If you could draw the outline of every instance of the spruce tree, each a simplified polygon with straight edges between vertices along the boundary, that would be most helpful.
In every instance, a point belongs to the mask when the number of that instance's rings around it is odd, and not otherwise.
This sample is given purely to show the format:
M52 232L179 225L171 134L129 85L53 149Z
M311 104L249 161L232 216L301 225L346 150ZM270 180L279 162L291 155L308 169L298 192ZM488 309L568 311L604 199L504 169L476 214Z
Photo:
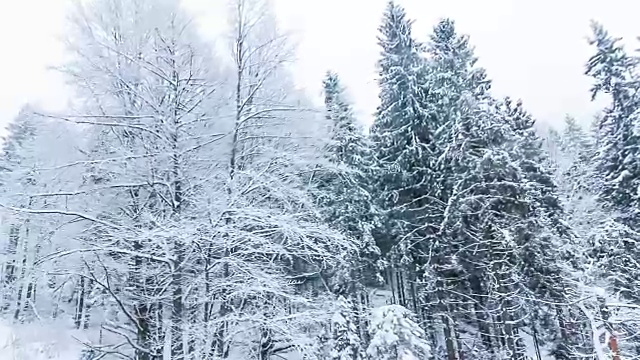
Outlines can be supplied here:
M584 130L574 117L566 116L564 126L560 141L560 149L563 155L563 186L568 186L570 193L577 194L589 191L594 183L590 177L592 170L591 162L594 155L594 151L592 139Z
M476 66L477 58L474 53L474 49L469 43L469 36L458 34L455 28L455 21L446 18L439 21L433 29L427 48L427 52L431 60L431 71L432 79L430 88L442 97L446 96L452 99L451 105L463 100L474 101L487 98L491 83L487 78L485 70ZM462 94L471 96L467 99L461 98ZM449 116L457 116L453 113L448 113ZM447 90L452 92L445 92Z
M371 343L366 350L370 360L403 360L426 359L431 356L431 349L428 343L424 332L415 321L412 313L402 306L397 305L381 306L380 308L373 309L370 329Z
M432 145L433 130L430 126L424 106L419 69L422 63L421 46L413 38L411 33L412 23L406 16L404 9L393 2L389 2L380 29L379 44L382 49L381 58L378 63L379 72L380 101L371 133L377 170L376 181L380 190L381 200L380 205L390 221L386 230L389 236L381 247L387 252L407 230L408 224L401 224L403 217L411 217L412 208L420 208L418 204L407 206L412 200L419 198L425 187L424 183L431 175L429 150Z
M24 142L33 137L35 133L34 117L33 110L28 104L27 106L23 107L13 121L8 124L7 129L8 135L4 137L3 147L2 151L3 155L0 164L0 171L11 171L20 167L20 149Z
M638 146L640 138L635 125L638 121L640 102L637 95L639 89L638 84L637 69L638 59L628 55L620 43L621 38L613 38L600 24L592 23L593 37L590 42L596 49L596 53L589 60L586 73L593 78L592 94L594 98L600 94L610 95L611 102L604 111L600 124L601 139L599 140L596 170L601 182L599 193L600 199L607 207L618 211L618 220L634 228L640 225L640 195L638 191L640 184L640 150Z
M414 309L418 306L415 291L416 266L414 266L415 252L409 249L411 245L423 240L429 234L433 233L437 218L432 207L434 188L433 164L437 158L434 139L435 127L424 106L424 60L422 56L422 46L412 36L412 21L408 19L402 7L390 0L385 11L378 41L382 51L378 64L379 74L378 80L380 104L371 130L374 164L372 187L376 189L377 224L374 234L379 248L396 265L407 264L401 267L393 266L386 279L392 283L397 303Z
M593 160L595 153L595 142L593 136L584 130L573 117L567 116L561 134L558 135L559 151L554 160L558 167L556 178L566 212L569 225L580 237L587 237L593 227L599 220L593 217L595 208L599 207L595 203L597 184L593 176L594 169Z
M329 354L328 359L333 360L366 360L365 348L357 325L361 322L353 312L354 305L347 299L343 297L339 297L337 301L337 310L331 319L331 338L329 341Z
M317 181L324 192L321 200L329 221L351 236L360 239L363 244L363 251L376 252L375 246L370 243L371 205L371 198L367 184L367 174L369 162L368 146L364 131L355 118L353 111L345 96L344 91L337 74L328 72L323 82L326 117L331 127L331 138L325 151L329 161L329 168L320 177Z
M469 312L483 307L484 297L482 293L480 276L476 270L465 268L459 254L468 244L466 235L451 228L460 226L458 214L458 193L471 183L467 183L477 166L475 156L482 140L483 133L476 133L478 126L484 120L483 114L490 100L489 92L490 82L486 77L484 69L475 66L477 60L466 36L456 33L454 21L443 19L434 27L427 49L429 55L425 87L427 108L434 133L436 160L434 164L432 207L436 209L436 230L429 239L417 246L422 254L429 254L425 270L425 287L423 294L436 329L442 327L443 333L437 336L445 338L445 349L435 349L439 352L446 352L448 359L457 358L463 350L459 348L461 326L457 325L467 320ZM477 323L482 327L488 322L478 313ZM479 333L488 333L488 329L480 329ZM471 296L460 296L460 294L471 294Z
M519 359L523 352L517 329L522 325L515 320L522 311L522 303L519 298L523 291L518 285L522 278L519 253L522 247L517 240L517 228L523 224L528 205L523 201L526 192L521 171L510 155L509 146L516 136L506 120L500 116L497 108L487 107L479 110L474 119L457 128L455 138L459 140L454 144L452 160L455 164L456 183L451 195L442 225L441 236L449 244L454 244L455 254L448 257L451 270L457 272L457 288L449 287L456 292L466 294L464 305L458 307L458 316L470 313L471 326L475 326L485 351L494 355L481 355L490 358L504 352L511 359Z
M574 233L565 221L566 215L560 199L560 194L553 178L551 170L545 167L548 162L546 154L542 150L542 141L538 136L534 128L534 119L525 111L520 100L514 104L508 97L503 103L502 112L515 134L515 141L511 146L510 154L520 167L523 177L522 181L527 190L528 210L524 215L524 221L518 231L518 243L521 244L522 271L526 294L530 299L526 305L527 311L532 314L529 326L538 330L539 335L547 335L547 339L559 339L555 345L556 359L572 359L584 346L577 332L569 332L569 328L575 329L579 326L568 324L570 318L567 305L561 305L568 303L567 292L572 285L568 280L576 259L568 244L574 243ZM554 307L541 305L543 299L554 299ZM559 322L559 327L551 326L555 318ZM542 327L546 331L539 331Z
M360 342L366 342L366 320L363 316L367 302L366 286L380 285L378 263L380 252L371 235L372 220L371 199L368 186L369 149L363 130L359 125L348 102L337 74L328 72L323 82L326 118L331 126L330 139L324 151L328 161L324 169L319 170L315 180L318 191L318 198L326 221L347 235L355 239L358 246L357 252L350 256L349 266L338 269L329 280L333 291L341 300L340 304L349 304L349 308L342 308L342 317L350 321L344 331L351 331L350 326L355 325Z
M368 174L370 165L368 144L362 128L355 118L351 106L348 102L337 74L328 72L323 82L325 102L325 114L331 128L330 133L331 137L325 149L325 155L328 160L324 168L317 172L315 182L318 190L318 199L323 210L326 221L357 241L360 250L352 262L353 266L348 273L341 274L343 279L337 279L340 295L362 290L362 285L375 285L378 281L377 261L379 256L379 250L370 234L373 220L371 206L372 199L370 194Z
M573 116L566 116L564 120L564 126L562 130L560 141L560 147L561 151L571 154L573 159L580 159L581 153L589 149L590 145L590 140L582 127Z
M33 160L31 154L35 145L34 140L37 131L33 111L28 106L23 108L8 126L8 134L4 139L3 149L0 159L0 181L2 188L0 194L4 204L9 199L16 205L23 207L28 205L29 199L25 196L18 194L34 188ZM20 301L20 293L17 289L21 287L20 282L23 282L27 269L27 258L28 254L25 250L32 246L25 237L25 233L28 234L28 222L24 216L14 215L10 221L6 242L0 250L3 256L1 261L2 271L0 276L1 294L1 311L14 310L13 316L17 320L21 310Z
M609 101L601 116L595 120L596 128L595 145L596 151L595 168L597 196L609 220L601 223L592 233L590 239L593 252L590 254L597 264L599 281L604 282L610 292L619 294L622 299L636 303L640 302L640 266L637 261L640 255L637 245L640 239L640 135L638 128L640 110L638 65L640 59L636 56L629 55L620 43L621 38L612 37L600 24L593 22L592 27L593 34L590 43L595 49L595 53L589 60L586 67L586 72L593 80L591 91L593 99L602 94L606 95ZM632 343L631 339L635 336L636 330L627 328L627 324L621 324L612 329L620 334L627 334L627 339L621 346L624 355L632 356L640 354L640 349Z

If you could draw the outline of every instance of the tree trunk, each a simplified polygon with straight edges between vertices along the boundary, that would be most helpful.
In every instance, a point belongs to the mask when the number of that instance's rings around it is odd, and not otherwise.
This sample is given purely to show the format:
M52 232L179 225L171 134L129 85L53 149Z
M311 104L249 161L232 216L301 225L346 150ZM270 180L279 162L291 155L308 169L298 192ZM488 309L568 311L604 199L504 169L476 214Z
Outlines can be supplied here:
M182 285L182 270L181 265L184 259L182 248L180 244L176 244L175 253L177 255L175 268L172 277L173 288L172 297L171 326L172 359L180 360L184 359L185 353L184 355L183 333L184 309Z
M471 275L469 281L470 287L472 291L471 297L474 299L473 304L473 311L480 334L481 339L486 349L493 352L493 344L489 322L488 318L483 307L486 306L482 292L482 285L480 279L475 275Z
M444 330L445 342L448 360L459 360L459 354L457 346L456 335L453 323L447 314L441 314L441 320L443 324Z
M7 252L8 258L4 271L3 282L4 289L3 294L3 304L2 306L3 310L9 309L11 300L10 299L11 288L15 286L14 283L16 279L17 263L17 258L16 260L20 231L19 225L12 224L9 231Z
M83 312L85 300L85 278L81 275L78 286L79 290L76 302L74 317L74 323L76 329L80 329L82 325Z
M535 324L533 324L532 327L534 345L536 353L536 360L542 360L539 343L538 338L537 330Z
M217 327L215 334L213 346L215 355L220 358L227 358L229 355L229 347L225 339L227 331L227 325L225 321L220 321L220 323ZM218 314L220 319L224 319L230 312L230 308L223 296L220 300L220 308ZM223 277L225 278L229 276L229 271L228 264L225 263L223 266Z
M148 300L141 295L145 293L145 289L150 282L149 278L143 280L144 275L143 260L138 256L134 256L133 263L133 268L130 272L135 290L134 294L139 294L133 306L133 313L136 323L136 342L142 349L135 349L135 360L153 360L155 357L151 354L155 350L153 339L153 309ZM139 242L135 241L133 245L134 251L141 251L142 247Z
M568 346L572 340L568 331L568 323L566 320L562 306L555 305L555 307L562 342L559 345L560 356L568 360L570 357Z
M272 332L266 327L261 330L259 345L259 360L270 360L275 345L273 341Z
M449 307L446 302L443 289L444 287L443 281L439 280L437 286L439 289L437 290L438 306L441 315L440 315L444 333L445 344L448 360L459 360L459 350L457 344L457 335Z
M511 358L514 360L524 360L525 358L518 334L517 328L513 325L513 321L508 309L511 308L510 304L506 303L507 307L503 305L503 311L501 315L502 322L502 326L504 330L505 344L511 353Z

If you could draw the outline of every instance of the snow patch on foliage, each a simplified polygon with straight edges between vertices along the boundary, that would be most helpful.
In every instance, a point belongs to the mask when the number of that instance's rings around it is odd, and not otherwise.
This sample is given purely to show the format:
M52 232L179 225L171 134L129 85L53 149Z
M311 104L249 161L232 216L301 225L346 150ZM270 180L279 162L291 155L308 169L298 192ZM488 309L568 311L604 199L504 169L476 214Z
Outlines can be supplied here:
M425 339L425 333L412 319L412 313L407 309L399 305L390 305L377 308L372 311L370 331L371 335L371 340L367 352L372 358L379 359L392 359L397 358L405 360L428 357L431 350L429 345Z

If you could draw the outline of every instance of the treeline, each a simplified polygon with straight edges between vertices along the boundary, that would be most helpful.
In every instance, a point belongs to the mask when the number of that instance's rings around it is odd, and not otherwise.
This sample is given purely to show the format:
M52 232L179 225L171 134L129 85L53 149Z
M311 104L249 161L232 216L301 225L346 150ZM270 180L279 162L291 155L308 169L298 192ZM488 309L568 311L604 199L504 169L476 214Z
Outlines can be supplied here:
M27 106L10 125L2 156L0 204L3 208L1 315L15 323L38 322L76 328L86 348L81 359L332 359L336 360L385 359L602 359L640 356L638 235L640 198L639 61L597 24L593 24L593 55L585 69L593 81L593 95L607 94L611 101L587 131L569 117L563 129L540 136L522 102L493 96L487 72L479 66L468 37L457 33L452 19L439 20L426 41L419 41L403 8L389 1L379 29L378 87L380 103L368 133L358 124L338 75L328 71L323 83L324 109L319 109L293 84L288 68L294 51L279 28L267 0L233 0L229 9L229 53L213 51L175 0L96 0L76 6L71 13L67 63L60 68L74 91L68 110L53 115ZM375 294L388 294L383 304Z

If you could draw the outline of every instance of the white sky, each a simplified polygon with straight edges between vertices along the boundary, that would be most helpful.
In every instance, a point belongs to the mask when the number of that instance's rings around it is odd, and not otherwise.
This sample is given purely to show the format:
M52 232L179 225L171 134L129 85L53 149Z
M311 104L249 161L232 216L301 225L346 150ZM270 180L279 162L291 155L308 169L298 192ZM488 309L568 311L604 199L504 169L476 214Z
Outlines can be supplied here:
M589 101L589 79L583 75L584 65L592 51L586 43L590 19L598 20L615 35L625 37L630 44L629 50L639 47L633 40L640 32L640 1L634 0L425 0L398 0L415 20L414 34L420 39L425 39L434 23L441 17L454 18L459 31L470 35L481 65L485 67L493 81L496 94L522 98L527 108L542 122L556 123L569 113L584 121L589 121L597 106ZM377 103L377 90L375 84L375 62L379 55L376 41L377 29L387 0L274 0L277 13L284 27L294 32L298 47L298 60L294 72L298 83L314 96L319 96L321 80L327 68L340 74L363 121L369 121ZM0 93L0 124L6 124L25 101L38 102L49 108L62 109L65 103L65 92L59 77L46 68L59 61L62 53L58 40L64 25L64 0L0 0L0 78L2 82ZM183 0L200 17L204 33L211 33L220 28L220 11L226 0Z

